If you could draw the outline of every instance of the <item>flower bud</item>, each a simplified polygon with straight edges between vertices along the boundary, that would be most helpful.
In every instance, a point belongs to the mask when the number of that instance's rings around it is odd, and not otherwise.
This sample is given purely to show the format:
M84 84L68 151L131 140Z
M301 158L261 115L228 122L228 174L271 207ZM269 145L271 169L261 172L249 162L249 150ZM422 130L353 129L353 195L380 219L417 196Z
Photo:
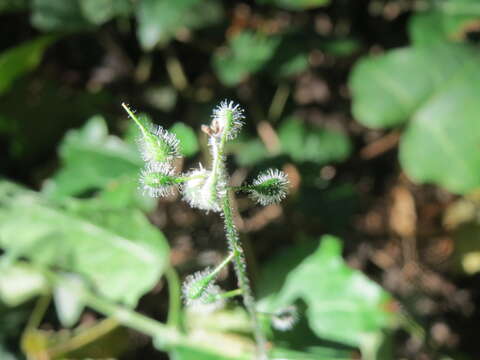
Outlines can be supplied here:
M212 118L210 127L205 130L209 135L221 138L225 132L228 140L235 139L243 125L244 111L240 106L232 101L223 100L213 111Z
M167 163L149 163L145 169L141 171L140 181L143 191L151 197L161 197L173 194L175 187L178 182L178 178L174 174L174 169Z
M151 163L162 163L170 161L180 156L179 145L179 141L175 135L169 132L160 126L155 126L145 117L137 117L134 113L126 104L122 104L122 105L129 115L135 122L141 131L141 134L138 141L141 154L144 161Z
M202 210L218 212L221 210L217 196L219 196L213 183L214 179L211 171L209 171L200 166L200 168L191 172L185 176L186 180L183 184L182 189L183 199L188 202L191 207L200 209Z
M183 296L186 306L191 308L196 311L207 312L211 312L223 307L225 302L221 296L221 290L219 286L214 284L215 278L211 273L210 269L197 272L187 277L182 288Z
M285 173L276 169L269 169L254 180L252 185L248 189L251 198L262 205L268 205L278 203L285 198L288 191L289 182Z

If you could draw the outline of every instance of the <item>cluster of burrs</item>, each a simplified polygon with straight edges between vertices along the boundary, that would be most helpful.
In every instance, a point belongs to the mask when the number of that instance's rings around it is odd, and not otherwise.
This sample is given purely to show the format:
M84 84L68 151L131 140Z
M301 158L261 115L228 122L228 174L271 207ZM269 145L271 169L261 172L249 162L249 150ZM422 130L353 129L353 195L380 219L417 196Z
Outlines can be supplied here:
M127 105L121 104L140 129L140 134L138 142L142 157L146 165L141 172L140 179L141 187L145 193L153 197L161 197L171 195L176 191L180 191L184 200L188 202L191 207L214 212L226 211L222 208L229 191L246 191L252 199L263 206L278 203L286 196L289 184L286 174L278 169L269 169L261 174L250 184L235 187L229 186L225 165L225 146L226 142L235 138L243 127L244 112L237 103L224 100L214 109L210 125L202 125L202 131L208 135L208 143L212 161L209 168L203 167L200 163L197 168L181 174L175 169L174 160L180 156L180 143L174 134L170 133L162 127L154 125L145 117L136 115ZM183 296L187 306L205 311L213 311L222 306L227 298L243 294L240 289L227 292L222 292L219 286L215 284L216 276L233 258L233 252L213 270L209 269L201 271L187 277L183 287Z

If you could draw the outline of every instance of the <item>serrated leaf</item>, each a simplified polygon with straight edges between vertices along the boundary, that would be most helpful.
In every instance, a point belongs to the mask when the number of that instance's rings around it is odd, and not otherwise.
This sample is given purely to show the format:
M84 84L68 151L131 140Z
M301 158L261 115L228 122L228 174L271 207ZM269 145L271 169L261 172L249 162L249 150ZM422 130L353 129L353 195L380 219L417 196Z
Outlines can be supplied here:
M147 218L137 209L119 209L105 208L99 200L81 200L65 199L61 204L53 203L41 197L38 193L32 192L6 181L0 181L0 246L8 253L12 251L36 263L57 268L82 275L88 283L93 285L98 292L109 299L122 302L133 307L140 297L152 288L158 280L168 263L168 246L162 234L150 224Z
M353 94L353 112L358 121L367 126L378 128L406 124L405 130L400 143L400 161L407 174L417 182L438 184L453 192L466 193L480 187L480 153L479 149L480 137L480 124L478 117L480 106L475 94L479 92L480 74L478 70L479 53L471 47L451 44L439 44L433 47L407 48L392 51L383 56L364 59L355 68L350 79L350 84Z
M363 347L367 339L380 334L391 325L392 315L384 310L386 304L393 299L378 285L359 272L348 267L341 256L341 247L339 239L332 236L323 236L319 247L299 263L294 255L291 261L298 266L288 272L272 270L268 273L272 276L286 276L285 282L277 293L271 287L269 296L263 299L260 306L261 311L274 312L283 307L291 304L300 299L304 301L307 307L306 314L309 325L318 337L352 346ZM277 265L280 265L292 255L290 250L287 256L283 255ZM292 253L297 254L306 253L307 247L301 249ZM273 281L278 285L278 280L273 279L267 281Z
M292 117L285 120L279 127L279 136L283 152L289 155L295 160L300 162L309 161L319 164L325 164L330 162L341 161L345 160L349 155L351 151L351 144L348 137L338 132L320 128L313 128L305 126L300 119Z
M53 198L59 198L78 195L86 191L106 188L116 181L123 179L136 179L140 168L143 164L135 146L126 143L116 136L109 135L105 120L100 116L93 116L82 129L70 130L66 135L59 148L59 154L63 165L53 178L46 182L43 189L44 193Z
M0 53L0 95L8 90L15 79L24 74L34 69L38 65L41 60L45 49L57 38L53 36L42 36L32 40L31 40Z

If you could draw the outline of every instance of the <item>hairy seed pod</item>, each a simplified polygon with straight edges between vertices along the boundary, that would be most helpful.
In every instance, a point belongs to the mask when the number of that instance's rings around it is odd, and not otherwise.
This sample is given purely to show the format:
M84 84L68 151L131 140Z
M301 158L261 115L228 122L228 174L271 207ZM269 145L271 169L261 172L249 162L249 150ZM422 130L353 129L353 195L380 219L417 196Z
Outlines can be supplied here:
M252 185L248 189L251 198L262 205L268 205L278 203L286 197L288 191L289 183L288 179L285 173L276 169L270 169L261 174L254 180Z

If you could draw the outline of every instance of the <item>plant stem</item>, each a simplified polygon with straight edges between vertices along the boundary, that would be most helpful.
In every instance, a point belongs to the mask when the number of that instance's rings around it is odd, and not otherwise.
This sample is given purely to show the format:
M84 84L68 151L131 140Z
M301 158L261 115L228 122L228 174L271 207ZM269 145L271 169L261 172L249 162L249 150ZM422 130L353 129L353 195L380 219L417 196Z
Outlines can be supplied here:
M244 255L244 251L241 245L237 229L234 223L232 209L230 202L230 193L228 190L221 200L222 200L222 211L223 211L226 235L230 250L233 254L233 261L239 287L241 289L243 296L244 304L250 316L255 339L256 343L257 359L262 360L267 359L266 348L266 340L260 325L256 309L255 301L252 292L246 269L246 263Z
M169 266L165 272L165 276L167 280L168 285L169 299L169 308L167 321L167 325L179 328L180 324L181 301L180 300L181 298L180 281L177 273L173 267Z

